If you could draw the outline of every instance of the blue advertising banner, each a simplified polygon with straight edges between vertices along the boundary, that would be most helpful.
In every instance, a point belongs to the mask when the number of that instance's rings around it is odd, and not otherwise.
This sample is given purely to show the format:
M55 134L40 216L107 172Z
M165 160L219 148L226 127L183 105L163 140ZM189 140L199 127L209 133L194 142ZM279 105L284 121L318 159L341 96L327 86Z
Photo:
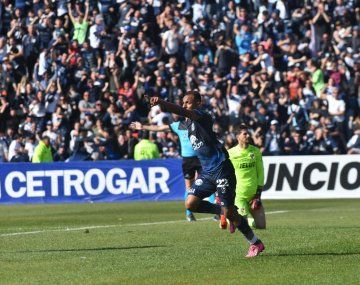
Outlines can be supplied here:
M56 203L79 202L121 202L145 200L157 201L162 200L182 200L185 188L180 159L167 159L165 160L157 160L135 161L130 160L118 161L84 162L30 164L32 163L0 163L0 204L31 203Z

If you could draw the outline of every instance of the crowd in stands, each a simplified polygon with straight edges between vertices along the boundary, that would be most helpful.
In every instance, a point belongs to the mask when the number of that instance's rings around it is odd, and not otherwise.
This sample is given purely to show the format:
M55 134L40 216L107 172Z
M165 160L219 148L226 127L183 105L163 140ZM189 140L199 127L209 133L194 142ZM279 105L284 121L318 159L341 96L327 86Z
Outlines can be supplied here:
M30 161L35 147L43 136L49 136L55 161L118 159L132 159L138 134L128 128L129 124L134 121L159 125L171 123L172 117L159 107L149 108L148 97L155 95L180 105L182 95L189 89L197 89L202 95L204 106L215 120L214 130L228 149L236 143L232 130L234 125L244 123L250 127L253 143L261 148L264 155L338 154L360 153L360 51L360 0L354 0L234 0L179 0L175 1L145 0L57 0L0 0L0 161ZM179 157L179 146L176 134L159 132L150 136L158 146L162 157Z

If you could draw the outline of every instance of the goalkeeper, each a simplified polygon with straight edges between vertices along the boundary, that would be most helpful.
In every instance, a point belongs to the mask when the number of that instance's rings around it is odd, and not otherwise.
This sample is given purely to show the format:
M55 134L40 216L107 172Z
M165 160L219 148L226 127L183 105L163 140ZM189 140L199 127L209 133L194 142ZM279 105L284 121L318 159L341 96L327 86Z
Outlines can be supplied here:
M250 144L250 135L248 129L245 125L242 124L234 129L238 143L239 144L229 150L230 159L235 169L236 178L237 182L236 187L236 193L235 204L238 208L239 214L248 218L249 225L258 229L266 229L266 224L264 208L261 201L261 194L264 183L264 170L261 152L258 148Z

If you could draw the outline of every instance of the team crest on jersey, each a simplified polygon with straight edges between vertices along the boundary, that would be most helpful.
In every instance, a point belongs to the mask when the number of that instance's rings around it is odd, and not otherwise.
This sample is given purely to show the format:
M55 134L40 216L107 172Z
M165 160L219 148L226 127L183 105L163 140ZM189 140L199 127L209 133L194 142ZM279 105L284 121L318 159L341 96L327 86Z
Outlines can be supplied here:
M193 188L191 188L187 190L188 193L192 193L192 195L195 191L195 189Z
M249 155L251 159L254 159L255 158L255 154L254 153L250 153Z
M240 207L240 215L245 216L246 216L246 210L243 206L241 209Z
M191 131L195 131L195 126L193 122L191 125Z
M202 179L198 179L195 181L195 185L197 186L201 186L203 184L203 180Z

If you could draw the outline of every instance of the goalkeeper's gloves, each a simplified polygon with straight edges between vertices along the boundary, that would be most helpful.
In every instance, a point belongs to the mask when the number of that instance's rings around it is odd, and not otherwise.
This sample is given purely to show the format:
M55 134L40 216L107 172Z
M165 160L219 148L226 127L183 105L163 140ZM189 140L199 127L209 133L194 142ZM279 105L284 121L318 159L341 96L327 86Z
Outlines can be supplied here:
M250 202L250 206L251 210L253 210L254 211L259 210L262 205L261 197L262 187L258 187L257 192L253 198Z

